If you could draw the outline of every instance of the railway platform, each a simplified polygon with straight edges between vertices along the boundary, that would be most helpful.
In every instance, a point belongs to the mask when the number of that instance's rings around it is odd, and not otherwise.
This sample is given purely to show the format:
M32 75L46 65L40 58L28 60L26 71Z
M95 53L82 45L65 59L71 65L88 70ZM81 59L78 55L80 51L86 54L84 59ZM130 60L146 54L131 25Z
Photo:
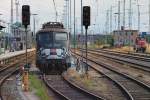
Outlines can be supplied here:
M0 60L5 59L19 55L25 53L25 50L20 50L22 51L9 52L4 53L0 55ZM28 49L28 51L31 51L35 49L33 49Z

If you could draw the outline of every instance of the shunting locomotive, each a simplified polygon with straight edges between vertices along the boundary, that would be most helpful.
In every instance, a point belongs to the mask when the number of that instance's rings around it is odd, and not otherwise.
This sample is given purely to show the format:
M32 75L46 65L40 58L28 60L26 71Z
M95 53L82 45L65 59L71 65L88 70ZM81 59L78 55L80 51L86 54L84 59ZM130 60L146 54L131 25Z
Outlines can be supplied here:
M134 49L136 52L140 52L145 53L146 49L146 45L147 43L145 38L140 36L139 35L136 39Z
M69 36L70 36L68 31L64 28L63 24L62 24L58 22L50 22L43 24L42 29L37 32L36 37L36 64L38 68L39 68L41 72L48 74L62 72L67 69L70 65L70 55L69 40Z

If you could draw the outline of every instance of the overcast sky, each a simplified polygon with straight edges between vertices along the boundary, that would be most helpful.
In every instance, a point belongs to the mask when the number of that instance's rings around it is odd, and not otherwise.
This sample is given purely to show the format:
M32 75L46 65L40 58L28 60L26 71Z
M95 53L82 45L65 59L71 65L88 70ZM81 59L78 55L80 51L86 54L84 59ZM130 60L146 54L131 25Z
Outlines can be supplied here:
M113 7L113 28L114 30L117 25L116 23L115 25L115 17L114 12L115 14L118 10L117 4L118 6L118 0L83 0L83 5L90 5L91 7L91 14L92 12L91 19L91 25L90 30L94 30L95 33L102 33L106 31L105 23L106 21L106 10L110 10L111 4ZM20 4L19 9L19 15L21 19L21 6L24 4L29 4L31 7L31 13L35 13L39 15L36 17L36 21L37 29L39 28L42 23L49 21L55 21L55 12L53 2L53 0L19 0ZM150 0L139 0L141 16L141 31L148 31L148 1ZM10 22L10 4L11 0L0 0L0 13L4 14L1 17L0 15L0 19L7 21L5 22ZM137 2L136 0L132 0L132 7L133 15L132 20L133 24L132 25L134 29L137 29L137 25L138 25L137 21L138 16L136 15L138 14L137 9ZM55 0L59 16L58 20L61 21L62 21L63 15L62 17L65 3L66 0ZM82 0L76 0L76 22L77 26L80 26L80 1ZM129 0L126 0L126 26L128 29L128 14L129 4ZM14 22L16 18L15 15L16 9L15 4L15 0L13 0L14 2ZM33 23L33 18L31 15L31 27L33 26L32 21ZM80 27L77 27L78 33L80 33ZM122 13L121 15L121 26L122 24ZM121 2L121 6L123 5L122 0L120 0ZM73 5L73 1L75 0L72 0L72 7ZM122 6L121 8L121 14L122 12ZM94 27L95 24L95 29Z

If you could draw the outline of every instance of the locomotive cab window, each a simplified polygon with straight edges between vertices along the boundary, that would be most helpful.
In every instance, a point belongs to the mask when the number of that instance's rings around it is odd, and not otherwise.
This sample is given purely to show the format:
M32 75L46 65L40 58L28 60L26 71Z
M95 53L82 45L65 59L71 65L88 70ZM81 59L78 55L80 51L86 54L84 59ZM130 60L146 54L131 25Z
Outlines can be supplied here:
M43 33L39 33L37 37L38 44L43 47L49 47L47 48L52 47L53 38L53 34L51 33L45 32L41 32Z
M55 37L56 41L66 41L67 39L67 33L55 33Z

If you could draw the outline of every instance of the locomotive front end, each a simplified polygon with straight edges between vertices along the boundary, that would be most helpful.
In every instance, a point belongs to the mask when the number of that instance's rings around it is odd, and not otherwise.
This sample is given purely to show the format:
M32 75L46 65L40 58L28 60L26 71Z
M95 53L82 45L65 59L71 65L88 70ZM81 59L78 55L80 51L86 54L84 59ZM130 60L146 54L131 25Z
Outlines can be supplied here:
M44 73L60 73L67 69L69 65L70 60L69 49L69 36L67 32L61 29L48 28L48 29L43 30L38 32L36 39L37 41L37 57L36 64L39 69Z

